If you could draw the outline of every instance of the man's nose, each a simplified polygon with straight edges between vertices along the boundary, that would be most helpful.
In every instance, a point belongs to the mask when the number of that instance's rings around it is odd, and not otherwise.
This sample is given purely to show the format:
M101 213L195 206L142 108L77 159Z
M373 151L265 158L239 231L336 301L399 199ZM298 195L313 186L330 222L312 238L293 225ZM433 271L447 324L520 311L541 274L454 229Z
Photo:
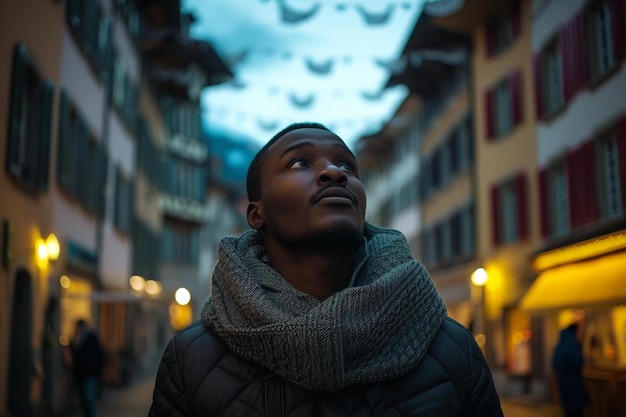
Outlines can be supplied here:
M347 182L347 177L346 173L337 166L333 164L327 164L318 174L318 183L322 184L327 183L338 183L342 184Z

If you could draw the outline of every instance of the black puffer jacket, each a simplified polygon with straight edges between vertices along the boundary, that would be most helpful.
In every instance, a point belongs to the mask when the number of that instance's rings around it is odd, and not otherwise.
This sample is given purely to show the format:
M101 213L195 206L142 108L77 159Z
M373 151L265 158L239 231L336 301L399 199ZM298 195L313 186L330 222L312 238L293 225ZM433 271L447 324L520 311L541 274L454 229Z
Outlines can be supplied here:
M470 333L462 326L447 318L426 353L417 366L402 376L389 380L347 387L335 392L311 392L287 381L265 368L233 354L212 331L199 322L176 335L165 350L157 377L149 417L212 416L425 416L433 417L460 416L503 416L492 379L481 352Z

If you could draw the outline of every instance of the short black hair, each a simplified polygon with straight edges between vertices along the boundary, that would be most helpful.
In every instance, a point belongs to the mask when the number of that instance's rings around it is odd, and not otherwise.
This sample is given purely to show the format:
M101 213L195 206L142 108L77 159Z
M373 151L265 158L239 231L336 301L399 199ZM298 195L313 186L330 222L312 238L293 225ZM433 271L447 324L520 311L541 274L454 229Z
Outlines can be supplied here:
M315 122L297 122L289 125L278 132L259 150L251 162L247 172L246 181L247 193L249 202L260 200L261 188L261 184L260 177L262 168L266 158L268 149L279 139L286 134L294 130L304 128L310 128L326 130L332 133L332 131L322 124Z

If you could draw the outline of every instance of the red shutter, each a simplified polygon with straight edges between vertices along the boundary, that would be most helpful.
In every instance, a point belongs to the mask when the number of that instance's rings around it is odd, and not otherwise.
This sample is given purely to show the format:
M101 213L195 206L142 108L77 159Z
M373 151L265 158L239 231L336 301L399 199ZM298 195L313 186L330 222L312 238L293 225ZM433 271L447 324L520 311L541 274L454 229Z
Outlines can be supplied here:
M581 9L576 16L562 27L559 32L559 47L562 55L562 74L564 97L565 101L569 101L576 93L585 86L589 78L588 58L587 53L584 9Z
M570 218L570 223L573 229L582 224L581 218L580 191L580 168L579 159L580 149L577 149L568 153L565 160L568 180L568 198Z
M575 77L574 87L576 91L584 88L589 78L589 64L587 50L587 40L585 22L585 12L583 8L575 17L572 22L572 32L574 47L573 51L574 57L573 69L575 70Z
M548 237L550 234L550 221L549 204L548 197L549 199L548 188L548 171L546 168L542 168L539 172L538 176L539 188L540 221L541 233L542 237Z
M516 177L515 183L517 206L517 216L518 236L520 240L526 239L529 233L528 226L528 212L527 205L528 207L527 190L527 182L525 174L522 172Z
M519 0L515 0L511 6L510 17L510 21L512 33L512 39L515 39L521 32L521 5Z
M611 11L614 48L616 61L620 61L626 58L626 2L623 0L611 0Z
M574 93L574 76L575 66L573 56L573 46L571 24L568 23L559 29L558 40L558 45L561 55L561 76L564 99L567 103Z
M495 124L494 126L495 118L494 112L495 110L494 99L494 95L492 90L488 90L484 92L485 112L485 117L487 140L489 141L493 139L495 135Z
M621 189L622 211L624 213L626 213L626 114L618 123L616 129L616 133L618 148L618 157L620 172L620 185Z
M544 113L543 100L543 92L542 88L543 84L541 66L541 53L539 52L533 57L534 75L535 103L535 113L538 120L542 118Z
M495 33L494 27L496 26L492 23L491 23L487 25L486 24L485 37L486 56L489 57L493 56L495 52Z
M522 122L523 116L522 85L521 87L522 82L521 71L517 70L518 71L513 72L509 78L509 87L511 90L511 96L513 101L512 106L512 115L513 125L516 126Z
M581 168L581 174L579 178L582 180L581 195L581 204L583 208L582 219L583 224L587 224L596 221L599 216L599 211L596 184L596 167L595 144L593 140L589 140L580 148Z
M491 196L492 218L492 241L494 246L497 246L501 241L500 220L501 216L500 207L500 190L497 184L491 187Z

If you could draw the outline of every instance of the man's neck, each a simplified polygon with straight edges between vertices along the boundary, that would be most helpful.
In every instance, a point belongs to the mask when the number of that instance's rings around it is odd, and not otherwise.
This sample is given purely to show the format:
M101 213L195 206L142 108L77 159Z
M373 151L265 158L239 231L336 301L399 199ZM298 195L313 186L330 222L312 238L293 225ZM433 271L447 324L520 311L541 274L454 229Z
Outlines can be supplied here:
M295 288L320 300L325 299L348 286L352 275L353 251L319 251L288 249L271 245L266 245L266 250L272 267Z

